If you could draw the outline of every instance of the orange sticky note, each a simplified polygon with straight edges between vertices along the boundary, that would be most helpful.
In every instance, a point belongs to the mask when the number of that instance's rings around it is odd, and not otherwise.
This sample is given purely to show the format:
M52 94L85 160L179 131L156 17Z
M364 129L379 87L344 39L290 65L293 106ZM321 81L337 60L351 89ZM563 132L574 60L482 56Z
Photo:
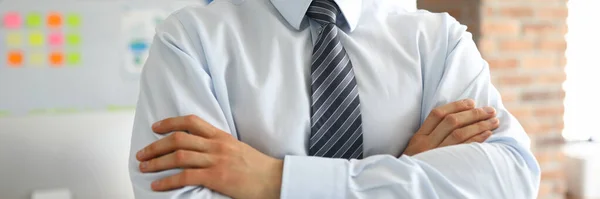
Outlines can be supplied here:
M54 52L49 55L49 61L51 66L56 68L61 67L64 63L64 54L60 52Z
M8 53L7 60L8 64L10 67L17 68L21 67L23 63L23 55L21 51L11 51Z
M62 17L60 13L58 13L52 12L54 13L50 13L47 18L47 23L48 27L53 28L60 28L62 25Z

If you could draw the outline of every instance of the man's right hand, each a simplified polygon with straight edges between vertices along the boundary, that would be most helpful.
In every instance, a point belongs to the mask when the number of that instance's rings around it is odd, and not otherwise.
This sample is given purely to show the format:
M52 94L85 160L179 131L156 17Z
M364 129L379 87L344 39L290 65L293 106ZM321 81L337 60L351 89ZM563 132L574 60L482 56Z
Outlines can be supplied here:
M433 109L425 120L422 126L411 139L403 154L411 156L422 152L441 147L466 143L477 142L483 142L492 135L492 130L496 129L499 125L499 120L495 117L496 113L495 109L491 107L475 108L475 102L470 99L465 99L442 106Z

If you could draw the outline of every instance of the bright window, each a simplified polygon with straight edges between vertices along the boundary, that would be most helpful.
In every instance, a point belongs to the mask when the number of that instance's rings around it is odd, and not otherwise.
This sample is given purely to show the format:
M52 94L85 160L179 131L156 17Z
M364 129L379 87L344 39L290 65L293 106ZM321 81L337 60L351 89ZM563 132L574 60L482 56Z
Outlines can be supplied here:
M567 79L564 84L564 88L566 92L565 105L565 116L564 114L565 127L563 133L564 138L570 141L579 140L600 139L600 41L600 13L598 9L600 6L600 1L596 0L569 0L568 4L569 10L569 15L567 21L569 30L566 38L568 46L566 54L567 60L567 64L566 69Z

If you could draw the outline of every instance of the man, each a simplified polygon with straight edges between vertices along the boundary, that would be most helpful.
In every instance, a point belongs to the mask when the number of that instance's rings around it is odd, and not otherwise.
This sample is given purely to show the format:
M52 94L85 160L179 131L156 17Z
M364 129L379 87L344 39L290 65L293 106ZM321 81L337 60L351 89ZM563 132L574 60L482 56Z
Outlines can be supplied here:
M393 0L346 1L340 0L219 0L205 7L190 7L175 13L158 28L156 38L142 76L141 89L131 145L130 172L136 198L459 198L535 198L540 178L539 166L529 150L529 139L517 121L502 105L500 95L491 84L487 62L483 61L467 29L447 14L436 14L422 11L408 12L395 5Z

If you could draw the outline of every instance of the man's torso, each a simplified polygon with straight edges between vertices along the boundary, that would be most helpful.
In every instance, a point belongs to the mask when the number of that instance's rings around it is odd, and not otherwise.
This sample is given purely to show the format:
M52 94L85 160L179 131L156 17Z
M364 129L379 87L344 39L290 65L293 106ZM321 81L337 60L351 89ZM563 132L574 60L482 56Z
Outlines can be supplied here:
M268 0L221 0L204 7L190 7L175 13L187 30L191 41L205 52L200 64L205 64L211 77L215 95L224 113L233 123L229 125L234 136L266 154L278 157L288 154L307 155L305 150L310 132L310 69L313 44L310 24L305 22L299 31L290 26ZM355 31L341 33L341 41L350 57L359 89L363 126L365 155L382 154L399 155L418 128L424 116L422 106L428 90L436 89L438 85L430 85L427 78L440 78L449 46L446 24L448 15L423 12L409 12L395 8L385 0L363 1L361 16Z

